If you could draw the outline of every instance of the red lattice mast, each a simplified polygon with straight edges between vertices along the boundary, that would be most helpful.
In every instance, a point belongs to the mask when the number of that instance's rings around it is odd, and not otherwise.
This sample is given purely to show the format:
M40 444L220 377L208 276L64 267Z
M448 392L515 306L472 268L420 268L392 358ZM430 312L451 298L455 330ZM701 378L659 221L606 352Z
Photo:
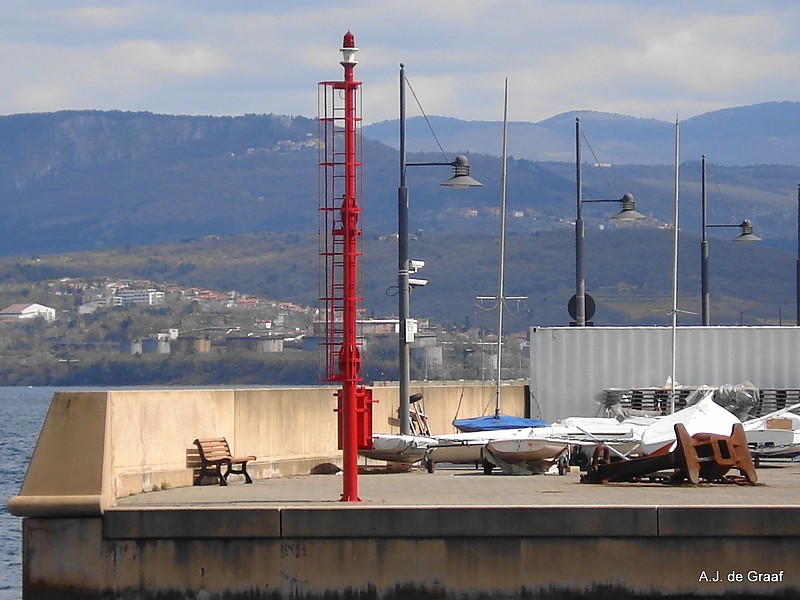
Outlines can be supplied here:
M363 299L358 294L358 266L360 234L359 219L361 211L357 198L361 182L360 173L361 121L358 99L361 83L354 79L357 49L353 34L348 31L344 37L341 63L344 68L344 81L321 82L319 86L320 190L320 256L323 263L320 299L325 326L325 380L341 382L341 389L337 392L339 445L343 452L343 501L358 501L357 470L358 447L371 447L371 391L362 387L359 372L361 363L357 333L357 303Z

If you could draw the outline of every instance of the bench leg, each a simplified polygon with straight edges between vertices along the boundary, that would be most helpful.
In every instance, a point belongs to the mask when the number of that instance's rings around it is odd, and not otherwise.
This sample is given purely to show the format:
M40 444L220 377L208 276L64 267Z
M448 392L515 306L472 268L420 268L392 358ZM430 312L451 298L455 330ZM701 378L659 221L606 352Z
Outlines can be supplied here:
M229 474L239 475L243 475L245 478L245 484L252 484L253 482L250 476L246 470L246 463L234 463L241 466L237 469L234 468L234 464L229 465L226 474L226 479Z
M230 472L230 464L227 464L227 469L224 475L222 472L222 464L217 465L217 474L219 481L219 486L227 486L227 477Z

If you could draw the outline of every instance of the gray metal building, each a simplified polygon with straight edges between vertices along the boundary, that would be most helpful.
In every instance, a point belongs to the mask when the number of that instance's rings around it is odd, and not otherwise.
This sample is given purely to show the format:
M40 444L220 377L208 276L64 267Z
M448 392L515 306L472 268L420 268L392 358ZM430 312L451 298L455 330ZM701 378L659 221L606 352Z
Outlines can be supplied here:
M530 377L532 414L539 412L544 420L552 421L570 416L594 416L598 413L604 390L615 388L639 388L665 386L671 374L672 364L672 327L533 327L530 331L531 370ZM800 327L677 327L676 334L676 383L687 385L723 385L749 382L760 388L800 388Z

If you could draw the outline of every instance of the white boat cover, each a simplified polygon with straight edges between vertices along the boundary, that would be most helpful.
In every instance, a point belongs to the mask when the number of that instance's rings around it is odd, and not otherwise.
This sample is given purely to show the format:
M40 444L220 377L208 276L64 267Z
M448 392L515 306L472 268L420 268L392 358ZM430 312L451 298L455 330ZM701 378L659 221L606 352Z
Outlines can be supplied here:
M675 423L683 423L690 436L699 433L707 433L730 436L732 431L733 425L740 422L738 418L713 400L714 388L709 388L697 391L704 395L694 404L667 416L656 418L653 424L646 427L642 432L642 450L644 454L649 454L665 446L674 444L676 439L674 428Z

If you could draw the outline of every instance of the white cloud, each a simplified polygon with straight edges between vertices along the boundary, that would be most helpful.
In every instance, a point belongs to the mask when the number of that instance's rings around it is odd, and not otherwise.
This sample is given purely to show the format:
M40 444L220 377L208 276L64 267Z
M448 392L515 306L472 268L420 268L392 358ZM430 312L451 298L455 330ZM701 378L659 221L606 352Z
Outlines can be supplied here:
M364 118L368 122L397 117L398 66L402 61L426 111L471 119L500 119L503 78L510 77L510 117L515 120L540 120L567 110L586 108L668 119L726 106L772 100L800 99L800 83L792 74L800 58L800 42L792 28L800 19L800 5L790 2L752 2L697 3L686 0L664 3L618 0L590 3L578 0L509 2L494 0L472 2L409 0L400 5L384 0L352 0L346 6L315 0L299 3L221 3L208 0L177 0L167 3L143 0L117 4L88 0L38 0L33 6L18 0L0 6L0 73L6 91L0 91L0 112L78 108L112 108L174 113L239 114L246 112L274 112L315 116L317 81L341 78L339 47L345 30L352 29L360 49L356 76L364 82Z
M99 26L106 27L128 23L131 16L131 7L113 7L105 6L82 6L72 9L67 9L65 12L66 17L72 19L77 23L81 23L91 26Z
M24 107L20 112L50 112L68 106L72 106L75 100L71 86L55 84L35 84L21 87L13 92L10 103L11 107Z
M230 62L223 54L213 48L197 44L170 43L166 44L150 40L126 41L111 50L105 62L116 65L123 70L130 68L138 71L143 74L164 74L191 77L196 77L214 74L228 67Z

